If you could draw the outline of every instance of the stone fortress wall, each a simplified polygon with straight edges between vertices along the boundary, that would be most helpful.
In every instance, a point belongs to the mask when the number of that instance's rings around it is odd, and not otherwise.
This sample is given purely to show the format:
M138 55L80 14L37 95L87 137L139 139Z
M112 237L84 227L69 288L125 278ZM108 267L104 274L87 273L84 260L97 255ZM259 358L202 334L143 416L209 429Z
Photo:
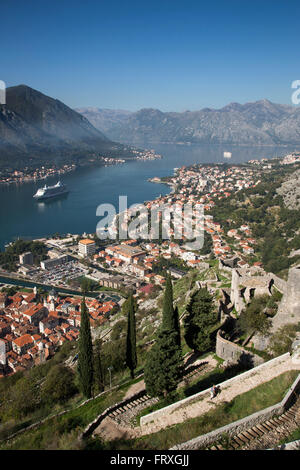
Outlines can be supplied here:
M253 366L257 366L263 363L265 361L261 357L228 340L222 337L223 332L220 329L217 334L216 343L216 352L217 356L229 363L235 363L240 362L244 364L252 365Z
M289 269L288 278L285 289L283 293L283 296L279 305L278 311L273 320L273 331L275 331L282 326L289 323L297 324L300 320L300 266L296 266Z
M219 439L226 434L229 436L233 436L268 420L275 416L279 416L286 411L293 401L294 396L300 392L300 374L299 374L281 402L234 422L217 429L206 434L202 435L180 444L174 446L169 450L196 450L203 447L208 446Z
M273 286L283 294L285 294L287 287L287 282L272 273L266 273L260 268L251 267L247 269L243 268L241 269L232 268L231 299L232 303L235 307L236 310L239 314L253 296L266 294L271 295Z

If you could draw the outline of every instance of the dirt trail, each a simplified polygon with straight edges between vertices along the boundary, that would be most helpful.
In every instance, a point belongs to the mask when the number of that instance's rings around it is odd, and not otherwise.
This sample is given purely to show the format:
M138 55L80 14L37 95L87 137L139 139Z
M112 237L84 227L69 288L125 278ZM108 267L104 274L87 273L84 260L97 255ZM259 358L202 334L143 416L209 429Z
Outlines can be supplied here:
M101 423L94 432L93 435L97 435L101 437L107 441L111 441L115 439L129 439L135 437L130 428L124 428L119 425L112 419L108 415Z
M124 400L128 398L129 398L137 393L141 392L141 391L145 390L145 384L143 378L141 381L137 382L137 383L132 385L128 390L125 396L124 395Z

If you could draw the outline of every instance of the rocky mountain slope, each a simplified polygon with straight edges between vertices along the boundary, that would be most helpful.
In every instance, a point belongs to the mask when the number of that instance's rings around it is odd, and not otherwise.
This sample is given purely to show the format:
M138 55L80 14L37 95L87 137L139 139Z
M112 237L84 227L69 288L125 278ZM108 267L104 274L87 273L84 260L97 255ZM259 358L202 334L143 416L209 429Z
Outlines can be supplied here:
M300 210L300 170L297 170L290 175L286 179L277 190L277 193L283 197L284 204L288 209L295 210Z
M83 108L78 108L74 110L81 114L91 122L94 127L105 133L110 131L113 126L122 122L129 118L132 112L124 110L120 110L104 109L92 107L87 107Z
M105 132L111 139L126 143L140 144L164 142L169 143L220 143L250 145L277 145L300 144L300 108L286 105L275 104L267 100L262 100L256 102L243 104L232 103L218 110L207 108L198 111L177 113L173 112L162 112L156 109L143 109L137 112L126 115L116 112L113 119L105 123ZM97 111L97 118L85 110L84 115L93 122L98 129L103 130L104 126L102 121L106 119L102 109Z
M119 155L124 152L124 146L112 142L89 122L85 117L71 109L60 101L47 96L25 85L7 88L6 105L0 105L0 167L17 167L37 165L43 162L77 162L91 155L104 154L110 156Z

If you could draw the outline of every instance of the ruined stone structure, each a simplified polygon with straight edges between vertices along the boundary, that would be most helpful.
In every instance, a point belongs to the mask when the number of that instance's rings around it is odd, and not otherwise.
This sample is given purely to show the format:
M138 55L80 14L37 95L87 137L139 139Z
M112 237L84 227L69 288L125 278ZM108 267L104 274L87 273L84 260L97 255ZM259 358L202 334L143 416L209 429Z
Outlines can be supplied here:
M251 267L251 268L238 270L234 268L232 270L231 301L238 313L249 303L252 297L266 294L271 296L273 285L282 293L285 293L286 289L286 282L272 273L266 273L260 268Z
M278 311L276 315L273 320L273 331L275 331L282 326L289 323L297 324L300 320L300 264L299 266L293 267L289 269L288 278L283 296L278 308Z
M242 295L242 291L240 287L241 283L241 277L242 277L238 270L234 269L233 268L232 271L231 293L231 301L235 308L237 312L241 312L245 305L245 303L244 299Z
M262 358L257 355L250 352L238 345L222 337L223 332L219 330L217 334L216 343L216 352L217 356L223 359L229 363L236 363L240 362L246 365L253 366L258 366L264 362Z

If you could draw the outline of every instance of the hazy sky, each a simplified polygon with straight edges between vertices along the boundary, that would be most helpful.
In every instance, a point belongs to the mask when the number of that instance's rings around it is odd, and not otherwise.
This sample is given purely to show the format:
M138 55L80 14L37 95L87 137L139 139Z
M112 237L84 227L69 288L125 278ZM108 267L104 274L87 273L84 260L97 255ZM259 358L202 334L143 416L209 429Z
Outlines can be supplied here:
M274 102L291 104L291 82L300 78L300 31L299 24L300 2L292 0L226 0L220 1L134 0L13 0L0 3L1 28L0 33L0 80L4 80L8 86L24 83L64 102L71 107L90 106L135 110L150 107L171 111L193 110L208 107L218 108L234 101L243 103L266 98Z

